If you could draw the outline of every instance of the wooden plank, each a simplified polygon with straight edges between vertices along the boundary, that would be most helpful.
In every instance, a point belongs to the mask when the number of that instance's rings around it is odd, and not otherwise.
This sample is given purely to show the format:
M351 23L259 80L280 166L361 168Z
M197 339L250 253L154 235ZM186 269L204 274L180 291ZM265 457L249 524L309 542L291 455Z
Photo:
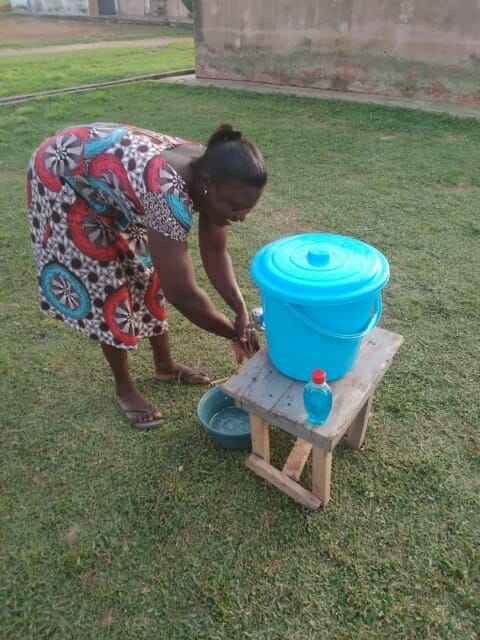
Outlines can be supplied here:
M332 460L332 452L328 451L325 451L314 446L312 450L312 493L319 498L324 506L329 502L330 498L331 472Z
M310 454L312 448L312 444L298 437L282 470L283 474L296 481L300 479L302 472Z
M271 408L271 412L276 415L289 419L293 424L303 425L307 420L303 399L303 392L306 384L303 382L294 381Z
M266 349L262 349L245 363L238 372L229 378L226 382L222 384L222 390L229 395L235 398L242 397L250 385L259 377L269 376L274 367L270 362Z
M334 447L344 434L363 405L368 397L372 396L377 385L383 377L398 350L403 342L403 336L381 329L377 328L362 341L358 358L354 366L347 375L331 384L334 395L334 405L332 413L326 423L321 426L326 428L321 435L330 439ZM315 442L315 434L321 427L313 429L313 442Z
M274 414L270 411L263 410L256 405L243 401L236 401L236 405L250 413L253 413L270 424L271 426L275 426L290 434L296 438L300 437L308 442L321 442L324 448L328 450L331 445L331 441L327 438L322 439L321 434L313 434L313 430L308 426L292 423L287 417L283 418Z
M269 426L267 422L252 414L249 415L251 431L252 451L258 456L268 462L270 461L270 449Z
M364 441L371 413L371 409L373 398L372 394L360 410L348 429L347 434L347 445L352 448L360 449Z
M271 408L294 381L280 373L273 365L270 360L266 349L262 349L245 364L239 372L222 385L222 389L226 394L232 396L242 407L245 399L253 406L257 405L268 411Z
M320 499L296 482L283 474L277 469L253 453L247 458L246 466L259 476L304 506L310 509L318 509L322 504Z
M307 440L327 450L332 450L351 424L369 396L373 394L376 386L383 376L403 341L403 336L377 328L363 340L357 360L353 368L342 378L330 384L334 395L334 403L332 411L325 424L313 428L306 421L306 416L303 406L303 383L294 382L270 410L271 416L270 423L282 427L286 420L291 422L290 433Z
M330 383L334 394L334 403L332 411L325 424L313 428L306 421L306 417L303 407L303 393L304 383L293 380L279 373L273 366L264 349L250 359L238 374L221 386L224 391L235 398L237 405L267 421L271 424L326 450L333 450L339 440L343 436L369 396L373 395L376 386L382 378L403 341L403 336L376 327L362 342L358 358L353 368L341 379Z

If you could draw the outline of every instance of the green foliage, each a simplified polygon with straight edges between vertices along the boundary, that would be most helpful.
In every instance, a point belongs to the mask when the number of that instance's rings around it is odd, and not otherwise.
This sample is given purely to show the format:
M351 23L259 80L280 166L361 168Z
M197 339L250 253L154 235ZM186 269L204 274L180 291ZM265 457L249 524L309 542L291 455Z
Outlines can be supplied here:
M396 109L148 83L41 100L2 109L0 124L0 300L1 542L0 627L5 638L179 639L338 640L411 639L472 640L477 637L478 595L478 366L480 135L477 122ZM145 434L132 431L114 405L112 381L97 344L40 315L24 200L24 172L30 153L49 134L68 124L102 120L124 122L204 141L219 122L231 121L262 148L271 174L262 202L245 224L232 227L230 245L239 280L250 307L258 305L258 294L249 277L248 264L255 251L268 240L308 229L326 230L355 236L380 248L389 260L393 277L385 292L382 326L403 334L406 342L379 388L364 452L353 452L339 444L334 455L332 501L326 510L309 514L244 467L245 453L218 450L203 430L195 414L203 388L155 385L146 343L131 357L133 375L144 393L161 408L167 419L163 429ZM171 342L178 360L207 367L220 378L235 371L228 343L202 332L171 311ZM287 454L291 438L274 431L273 444L277 463ZM190 244L200 281L216 300L203 276L193 231Z

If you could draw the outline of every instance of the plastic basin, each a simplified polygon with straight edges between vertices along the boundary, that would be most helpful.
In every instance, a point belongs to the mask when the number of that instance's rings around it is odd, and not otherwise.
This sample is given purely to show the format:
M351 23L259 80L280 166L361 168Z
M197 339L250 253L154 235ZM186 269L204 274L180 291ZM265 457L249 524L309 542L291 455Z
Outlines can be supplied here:
M203 426L217 444L222 448L232 450L247 449L251 447L251 440L249 418L248 413L236 407L233 398L225 394L219 386L215 386L207 391L201 398L197 407L197 414Z

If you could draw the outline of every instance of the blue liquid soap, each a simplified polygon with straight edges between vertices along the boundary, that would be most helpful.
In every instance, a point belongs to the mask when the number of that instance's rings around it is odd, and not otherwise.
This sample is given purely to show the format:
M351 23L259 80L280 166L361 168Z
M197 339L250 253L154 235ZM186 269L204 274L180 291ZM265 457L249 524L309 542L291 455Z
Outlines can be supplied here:
M305 386L304 391L304 405L307 416L310 423L315 425L324 423L327 419L331 411L333 404L333 393L326 381L326 375L324 370L318 369L313 371L311 379Z

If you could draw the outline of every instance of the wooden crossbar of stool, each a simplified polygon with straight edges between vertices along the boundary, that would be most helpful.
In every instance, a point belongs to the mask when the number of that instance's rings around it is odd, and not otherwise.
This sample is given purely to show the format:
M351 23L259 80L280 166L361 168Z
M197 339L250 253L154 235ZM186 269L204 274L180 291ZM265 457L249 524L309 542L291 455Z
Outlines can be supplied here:
M333 410L324 425L313 426L308 422L303 405L303 391L305 384L287 377L277 371L270 361L266 349L261 350L243 366L241 370L222 385L223 391L235 399L236 405L249 413L252 439L252 451L247 460L246 465L259 476L308 508L316 509L327 504L330 499L332 457L335 446L345 434L348 447L360 449L364 441L370 416L374 392L404 340L399 334L376 328L362 342L357 360L353 368L342 379L330 383L334 396ZM270 426L275 426L296 437L295 443L281 471L270 463ZM311 491L302 486L299 481L310 454L312 455L312 484Z

